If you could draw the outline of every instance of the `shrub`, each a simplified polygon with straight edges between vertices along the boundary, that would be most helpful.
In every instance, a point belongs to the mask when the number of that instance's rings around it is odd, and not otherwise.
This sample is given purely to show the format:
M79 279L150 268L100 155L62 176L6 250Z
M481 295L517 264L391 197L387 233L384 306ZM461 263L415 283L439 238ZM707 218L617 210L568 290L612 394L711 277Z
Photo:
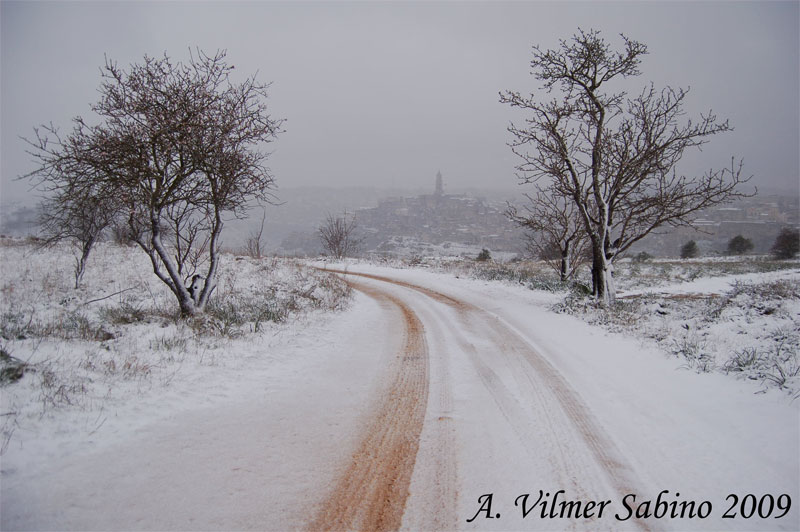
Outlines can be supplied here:
M673 355L684 358L686 362L683 367L694 370L699 373L704 373L712 371L715 367L713 354L707 352L705 343L697 339L684 337L683 339L675 340L672 350Z
M771 249L772 255L779 259L790 259L795 257L800 251L800 233L797 229L783 228L777 237Z
M747 372L754 369L757 369L762 362L762 357L756 348L746 348L741 351L736 353L724 364L722 368L726 373L735 372Z
M728 243L727 248L727 255L740 255L745 254L752 250L754 246L751 240L746 238L741 235L737 235L731 239Z
M22 378L29 365L23 361L14 357L3 348L0 348L0 385L15 382Z
M84 404L88 390L85 379L77 378L73 375L67 375L50 364L45 364L38 367L40 399L44 412L51 408L58 408L66 406L80 406Z
M104 307L101 311L101 316L107 320L114 324L130 324L145 321L147 314L141 303L136 302L133 298L126 298L121 301L119 306L115 307Z
M478 255L476 259L478 261L482 261L480 262L492 260L491 259L491 255L490 251L484 248L481 251Z
M681 258L685 259L688 258L693 258L699 256L699 248L694 240L691 240L682 246L680 253Z
M743 375L750 379L759 380L766 385L772 385L782 389L792 389L792 382L800 376L800 362L797 355L797 348L790 339L781 339L773 344L761 349L747 348L737 353L723 366L723 370L727 373L735 372Z
M285 300L267 299L263 293L262 297L248 298L243 296L231 298L224 300L212 300L206 311L207 316L196 321L193 326L203 332L230 338L236 338L243 334L242 327L249 324L253 332L258 332L263 322L283 322L291 310L295 310L297 306L293 297Z

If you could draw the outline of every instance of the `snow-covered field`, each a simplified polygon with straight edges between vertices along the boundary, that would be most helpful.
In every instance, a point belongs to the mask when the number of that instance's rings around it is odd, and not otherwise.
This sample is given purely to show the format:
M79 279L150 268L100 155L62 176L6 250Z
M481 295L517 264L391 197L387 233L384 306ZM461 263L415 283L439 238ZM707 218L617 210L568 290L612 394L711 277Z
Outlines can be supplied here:
M74 289L72 250L67 245L39 252L23 240L4 240L0 246L0 347L6 357L3 367L23 365L24 375L18 382L2 382L2 432L3 470L33 468L45 458L67 454L97 436L105 439L126 438L131 431L178 411L214 403L217 397L236 396L249 380L255 382L284 357L291 357L316 339L310 332L325 326L333 311L347 307L352 293L343 282L290 260L223 255L216 298L207 316L189 322L179 320L176 299L152 273L147 256L137 248L100 243L92 253L82 287Z
M370 401L379 396L401 335L384 304L309 266L335 267L374 274L432 289L471 305L509 332L542 355L566 383L611 446L643 490L636 502L666 489L690 500L713 502L714 515L706 520L647 520L650 529L798 529L800 525L800 402L798 394L797 341L800 330L800 270L797 263L744 265L626 264L619 269L621 304L610 310L597 309L568 294L542 272L513 273L527 267L438 260L408 268L399 263L300 264L295 261L224 256L217 302L208 317L188 324L176 319L173 298L149 270L146 257L137 249L101 244L90 260L83 287L74 291L69 248L36 253L20 240L0 243L2 352L26 363L21 380L2 383L3 452L0 458L1 529L295 529L307 526L334 476L340 474L367 423ZM566 488L599 500L613 497L590 455L551 445L558 434L574 434L551 415L544 418L558 431L548 437L526 398L529 394L501 344L490 344L478 322L472 331L459 329L460 314L409 288L363 279L406 304L422 321L431 358L431 391L403 527L420 530L441 523L434 500L425 500L428 487L439 485L438 422L451 419L452 484L458 499L449 529L612 529L638 525L631 521L511 518L514 494ZM758 498L788 496L794 505L781 519L719 519L735 495L741 500L751 492ZM480 496L493 491L506 518L465 521L476 513ZM553 476L547 453L582 461ZM495 377L478 379L469 360ZM442 375L449 371L453 381L443 388Z

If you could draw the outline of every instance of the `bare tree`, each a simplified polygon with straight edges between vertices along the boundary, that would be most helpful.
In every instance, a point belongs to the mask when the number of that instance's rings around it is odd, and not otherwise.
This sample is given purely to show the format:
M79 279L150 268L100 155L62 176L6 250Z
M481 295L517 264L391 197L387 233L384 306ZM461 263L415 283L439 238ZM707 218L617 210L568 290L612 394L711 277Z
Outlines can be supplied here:
M741 177L741 163L695 176L679 173L676 166L688 148L699 148L715 134L732 130L727 121L719 122L711 112L695 121L683 119L687 90L669 88L657 90L651 85L631 99L626 92L606 92L608 82L640 75L639 64L647 50L646 45L622 36L623 48L616 52L596 31L580 31L568 41L561 41L559 49L546 51L534 46L532 65L534 75L552 97L526 96L510 91L501 93L500 101L532 113L522 128L511 124L512 149L522 160L517 167L524 182L551 181L553 191L574 203L591 244L593 295L604 304L615 300L612 262L633 244L663 225L691 225L693 217L699 210L746 195L737 191L737 186L749 179Z
M258 231L251 231L246 241L245 248L246 253L251 257L258 259L262 258L262 241L266 217L266 209L264 209L259 229Z
M56 191L47 199L41 203L39 221L43 238L42 246L51 246L59 242L68 241L77 248L74 270L75 288L79 288L84 275L87 262L91 251L105 229L113 222L114 212L110 199L79 188L65 187Z
M61 183L65 179L63 169L75 166L91 169L83 179L104 197L111 197L126 219L130 236L149 256L154 273L176 295L182 315L187 316L202 312L215 288L221 234L224 216L245 217L249 200L271 202L274 179L265 164L269 154L259 148L277 137L283 120L270 118L265 102L268 86L251 77L235 84L230 77L233 67L226 63L224 51L211 56L198 51L187 63L173 63L166 55L159 59L145 57L142 64L132 64L128 72L107 59L103 72L99 102L91 107L101 120L93 127L77 116L71 134L62 140L51 125L30 142L31 152L41 166L29 175L45 186ZM202 275L195 272L202 265Z
M526 246L529 252L545 261L558 272L562 281L570 279L584 262L588 251L586 233L574 203L570 199L550 190L543 189L537 185L535 195L525 194L528 201L522 212L515 206L509 204L506 214L515 223L526 229Z
M338 259L353 255L359 251L363 243L363 239L356 236L357 223L354 215L349 217L346 211L340 216L334 216L329 213L325 221L318 229L318 233L324 249L332 256Z

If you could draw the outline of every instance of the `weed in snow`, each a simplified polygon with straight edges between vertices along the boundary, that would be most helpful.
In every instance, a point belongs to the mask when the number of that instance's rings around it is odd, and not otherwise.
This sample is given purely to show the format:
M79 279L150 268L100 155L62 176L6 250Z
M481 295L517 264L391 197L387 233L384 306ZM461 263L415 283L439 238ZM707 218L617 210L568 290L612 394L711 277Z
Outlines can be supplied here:
M689 295L682 294L670 295L647 294L620 300L605 309L589 300L570 294L553 307L553 311L572 314L610 330L653 340L666 352L681 359L682 367L702 373L716 371L760 382L766 387L777 387L797 397L800 391L800 279L747 283L736 282L725 294Z

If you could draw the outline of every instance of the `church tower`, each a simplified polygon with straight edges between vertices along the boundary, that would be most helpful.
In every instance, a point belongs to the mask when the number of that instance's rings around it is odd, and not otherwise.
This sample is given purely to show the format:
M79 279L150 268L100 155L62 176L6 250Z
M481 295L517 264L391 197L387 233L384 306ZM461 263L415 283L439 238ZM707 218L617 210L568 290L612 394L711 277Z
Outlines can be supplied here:
M435 192L435 196L440 197L443 195L443 180L442 175L440 171L438 171L436 175Z

